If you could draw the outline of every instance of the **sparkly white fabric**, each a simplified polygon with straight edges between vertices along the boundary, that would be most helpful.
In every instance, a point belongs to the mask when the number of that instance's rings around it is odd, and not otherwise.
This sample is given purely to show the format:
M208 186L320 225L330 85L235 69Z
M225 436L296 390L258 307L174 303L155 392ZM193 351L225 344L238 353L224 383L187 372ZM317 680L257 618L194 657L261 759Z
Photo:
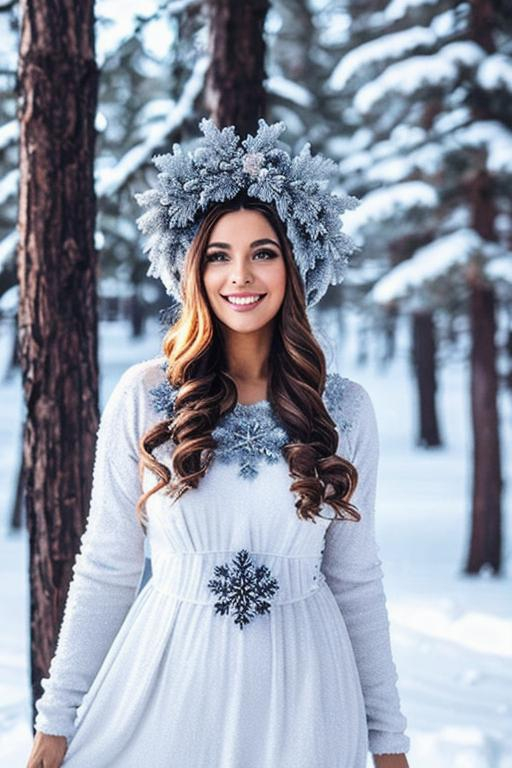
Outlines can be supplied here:
M214 460L198 488L188 491L174 504L162 491L151 496L147 504L153 576L137 594L144 562L145 538L135 516L134 506L141 493L156 484L156 477L146 469L141 487L138 471L138 443L141 435L162 417L153 406L149 392L163 380L162 357L132 366L121 378L104 409L99 430L90 515L75 566L57 646L37 707L36 730L69 738L64 768L243 768L365 768L368 753L406 753L409 743L396 685L397 675L392 656L381 566L374 531L374 508L378 455L378 436L374 410L366 389L346 379L335 412L340 434L339 453L355 463L360 477L353 500L362 514L361 522L302 521L296 515L286 460L260 464L256 475L241 477L239 463ZM263 591L267 587L268 611L262 598L249 594L248 623L237 624L234 606L245 549ZM157 449L158 458L170 467L170 443ZM255 408L241 405L240 418ZM215 606L223 601L224 614ZM330 517L330 506L321 511Z

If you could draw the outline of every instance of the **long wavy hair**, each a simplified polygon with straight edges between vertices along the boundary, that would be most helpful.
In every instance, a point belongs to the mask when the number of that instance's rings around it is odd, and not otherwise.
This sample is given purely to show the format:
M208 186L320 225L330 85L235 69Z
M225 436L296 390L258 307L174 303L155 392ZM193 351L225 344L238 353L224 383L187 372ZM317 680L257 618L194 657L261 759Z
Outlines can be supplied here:
M163 352L167 360L167 375L170 386L177 389L172 418L156 424L143 435L140 442L140 474L146 466L160 479L157 485L142 495L136 506L137 518L145 530L148 525L144 502L161 488L176 500L190 488L196 488L213 460L216 443L211 434L221 416L233 409L238 401L236 383L228 373L222 332L218 319L211 309L202 278L206 249L213 226L227 212L245 209L257 210L266 217L278 237L284 257L287 275L285 295L281 307L275 317L269 363L268 398L291 438L281 449L293 479L289 490L297 496L295 505L299 518L316 522L322 504L329 504L336 512L332 519L360 521L360 513L350 501L358 481L357 471L353 464L336 454L340 437L322 399L326 381L326 364L324 354L313 333L306 313L304 289L284 227L272 205L241 194L232 200L217 204L208 210L188 251L181 286L182 307L178 319L170 326L163 339ZM151 452L171 439L173 441L171 471L153 456Z

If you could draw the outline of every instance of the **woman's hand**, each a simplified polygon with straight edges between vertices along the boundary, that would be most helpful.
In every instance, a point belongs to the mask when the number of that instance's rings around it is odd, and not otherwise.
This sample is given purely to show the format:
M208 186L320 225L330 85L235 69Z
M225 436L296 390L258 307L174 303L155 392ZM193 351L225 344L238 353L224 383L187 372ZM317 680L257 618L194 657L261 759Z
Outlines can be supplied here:
M405 754L401 753L399 754L384 754L380 755L376 754L373 757L375 768L410 768Z
M30 756L27 764L27 768L60 768L68 746L66 737L46 734L36 731Z

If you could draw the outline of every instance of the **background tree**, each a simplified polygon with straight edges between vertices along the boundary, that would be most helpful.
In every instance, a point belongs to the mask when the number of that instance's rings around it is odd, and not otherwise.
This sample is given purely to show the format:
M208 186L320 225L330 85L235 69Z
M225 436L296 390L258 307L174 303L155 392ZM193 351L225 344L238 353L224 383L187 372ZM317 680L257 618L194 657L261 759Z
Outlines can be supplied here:
M76 5L69 1L23 0L19 63L20 175L18 275L20 293L19 310L20 361L27 412L24 431L24 481L30 548L31 617L31 670L33 702L42 694L40 679L47 674L56 643L75 556L85 524L90 497L95 436L98 424L98 381L96 291L96 254L94 246L95 201L93 175L94 147L94 120L97 96L97 69L94 57L93 2Z
M501 476L497 408L494 281L505 274L499 265L509 255L512 231L509 194L511 167L509 159L512 146L510 99L512 66L508 53L510 34L504 34L507 24L498 5L490 0L454 4L441 1L430 4L390 4L376 9L373 4L348 3L346 46L329 82L335 102L345 102L344 122L353 124L353 136L342 145L342 166L350 180L349 191L363 198L362 206L345 216L350 230L364 239L361 269L369 278L366 283L352 274L369 299L365 304L370 310L372 298L378 305L397 304L413 318L413 340L422 340L412 359L424 361L417 372L436 371L436 318L442 312L465 317L471 340L471 389L474 450L473 463L472 536L466 571L478 572L485 563L496 573L500 571ZM435 382L423 379L419 389L423 425L433 424ZM419 438L430 445L429 435L422 430ZM371 275L366 264L373 260L375 267Z
M264 86L265 60L265 41L263 35L265 18L269 8L269 0L251 0L241 3L236 0L210 0L206 4L209 11L209 29L211 60L207 76L205 100L208 111L219 127L234 125L240 134L255 133L258 127L258 118L266 116L266 96Z

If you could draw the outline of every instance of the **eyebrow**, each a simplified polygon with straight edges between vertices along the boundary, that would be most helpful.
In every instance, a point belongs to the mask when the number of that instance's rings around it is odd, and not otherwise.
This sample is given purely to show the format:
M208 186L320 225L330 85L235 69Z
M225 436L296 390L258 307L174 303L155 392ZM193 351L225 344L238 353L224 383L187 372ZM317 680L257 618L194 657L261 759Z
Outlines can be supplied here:
M264 238L252 242L250 247L254 247L265 244L272 244L280 248L279 244L275 241L269 238ZM224 248L229 250L231 247L229 243L217 242L208 244L207 249L213 247L217 247Z

